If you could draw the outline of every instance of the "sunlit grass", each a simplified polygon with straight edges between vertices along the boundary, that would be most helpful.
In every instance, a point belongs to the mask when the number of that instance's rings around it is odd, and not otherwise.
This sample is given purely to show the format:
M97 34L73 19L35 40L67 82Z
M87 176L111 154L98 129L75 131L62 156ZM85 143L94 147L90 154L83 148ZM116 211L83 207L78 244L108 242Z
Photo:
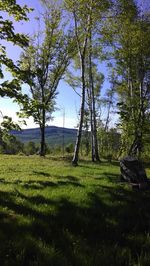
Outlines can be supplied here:
M150 265L150 216L149 212L150 206L150 191L132 191L132 188L126 184L122 184L119 179L119 164L115 162L110 163L104 162L97 164L86 161L81 161L78 167L72 167L69 160L52 157L48 157L44 159L37 156L10 156L4 155L0 157L1 164L0 177L0 265L38 265L51 266L59 265L72 266L83 265L87 266L134 265ZM149 168L147 170L148 176L150 173Z

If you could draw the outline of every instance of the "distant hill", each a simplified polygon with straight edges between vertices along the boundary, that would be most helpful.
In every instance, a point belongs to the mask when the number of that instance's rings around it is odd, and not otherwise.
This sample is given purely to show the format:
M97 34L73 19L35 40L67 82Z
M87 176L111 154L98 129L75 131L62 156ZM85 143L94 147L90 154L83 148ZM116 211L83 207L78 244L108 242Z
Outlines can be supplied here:
M77 132L77 129L64 128L60 127L52 126L47 126L45 132L46 139L46 143L47 143L53 146L56 145L61 145L63 142L63 138L64 140L65 145L69 143L75 143L76 136ZM29 129L26 129L19 131L14 130L10 133L15 136L22 142L25 143L31 141L38 143L40 142L40 128L33 128Z

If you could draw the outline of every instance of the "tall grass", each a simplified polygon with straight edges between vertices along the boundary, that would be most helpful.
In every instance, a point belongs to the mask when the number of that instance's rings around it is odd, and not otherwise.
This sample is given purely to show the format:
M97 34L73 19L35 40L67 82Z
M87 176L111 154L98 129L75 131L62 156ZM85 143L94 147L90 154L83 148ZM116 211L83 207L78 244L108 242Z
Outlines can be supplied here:
M6 156L2 155L0 159L0 265L23 266L29 265L60 266L105 266L136 265L141 266L150 265L150 191L141 192L132 190L128 185L120 183L119 178L119 167L117 162L94 164L90 162L82 161L78 167L72 167L69 161L54 157L42 159L37 156ZM150 173L148 168L146 173Z

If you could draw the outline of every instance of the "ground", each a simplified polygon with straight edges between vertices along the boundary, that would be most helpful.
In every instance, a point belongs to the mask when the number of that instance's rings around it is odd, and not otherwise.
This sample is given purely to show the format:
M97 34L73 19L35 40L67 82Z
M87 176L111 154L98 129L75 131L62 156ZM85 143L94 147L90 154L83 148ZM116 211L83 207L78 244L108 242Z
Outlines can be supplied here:
M70 161L56 157L48 157L44 159L34 156L14 156L0 155L0 162L0 265L15 266L37 265L52 266L118 266L123 265L130 266L141 266L150 265L150 191L136 191L126 184L122 184L119 179L120 171L118 162L94 164L88 161L80 161L79 167L72 167ZM147 166L147 175L150 175L149 167Z

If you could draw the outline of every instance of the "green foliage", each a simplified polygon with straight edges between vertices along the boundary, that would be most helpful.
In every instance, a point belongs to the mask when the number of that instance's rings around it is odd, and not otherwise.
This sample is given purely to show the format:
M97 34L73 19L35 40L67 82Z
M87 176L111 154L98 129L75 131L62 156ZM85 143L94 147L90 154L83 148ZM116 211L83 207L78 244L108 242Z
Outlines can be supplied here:
M92 137L93 140L92 145L92 160L96 160L99 161L98 148L97 141L97 137L96 130L97 132L96 123L95 100L95 96L94 92L97 90L98 95L99 94L101 83L99 85L99 78L95 81L93 73L97 74L98 72L93 59L97 59L98 55L95 43L97 42L97 34L95 30L100 23L101 19L101 15L108 9L110 1L85 1L81 0L75 1L69 1L64 1L66 10L67 10L72 18L73 22L73 26L75 34L75 40L78 53L77 58L75 62L75 67L79 68L81 73L80 74L81 78L79 79L75 77L75 80L73 77L73 83L69 76L68 80L71 85L74 89L81 81L81 103L79 125L78 132L76 142L73 159L72 161L73 165L77 165L78 158L81 140L82 131L85 112L87 101L89 106L90 112L90 118ZM89 95L86 100L86 94ZM98 91L97 88L97 84L98 82ZM95 76L98 77L98 75Z
M12 19L7 19L7 17L11 16L15 21L27 20L27 13L31 10L26 7L28 6L21 7L21 6L17 4L15 0L7 0L5 1L1 0L0 3L0 11L2 11L0 17L0 36L1 40L4 40L18 46L22 47L22 48L28 45L28 39L25 35L18 33L15 32L15 29L13 24ZM5 78L3 72L2 66L8 67L7 68L7 70L11 72L11 74L15 77L10 81L6 81L1 82L0 87L0 96L5 97L3 96L7 96L13 98L20 98L21 96L20 90L21 90L21 82L19 78L17 78L20 72L20 70L11 59L7 57L6 48L4 45L0 44L0 54L1 52L0 61L0 76L1 78Z
M140 156L143 148L144 140L144 136L146 132L146 123L150 125L146 117L149 113L149 86L150 88L149 69L150 65L149 63L150 51L149 46L150 38L149 40L150 24L149 18L146 13L141 14L135 1L130 1L118 0L115 4L115 8L110 17L104 28L104 34L108 30L107 32L110 38L109 40L112 46L111 53L115 60L112 64L113 70L115 73L116 78L115 83L115 89L118 94L118 107L120 118L119 128L122 130L122 151L127 154ZM111 25L110 32L109 29L110 23ZM105 35L107 41L107 35Z
M36 144L32 141L30 141L24 145L24 151L26 155L32 155L37 153L37 149Z
M100 149L101 157L110 161L113 159L118 159L119 155L120 155L121 141L121 134L119 133L118 132L116 128L110 128L107 132L104 127L100 127L98 130L98 138L100 146Z
M3 11L7 12L8 14L13 16L16 21L25 20L27 20L27 12L30 12L28 11L32 9L30 9L25 5L26 6L22 7L21 6L17 4L16 0L4 0L6 1L1 0L0 3L0 10Z
M12 130L20 130L20 128L18 124L14 123L10 117L6 116L5 116L1 118L3 118L3 120L0 125L0 153L15 154L23 150L23 143L22 143L14 136L11 133Z
M4 115L3 120L1 124L1 128L3 131L4 132L8 133L9 131L14 130L21 130L21 129L17 123L13 122L12 118L7 116L5 116Z
M11 135L8 136L8 135L4 137L3 136L3 140L4 142L2 148L3 146L2 153L9 154L17 154L21 152L23 152L23 147L24 147L23 143L22 143L17 139L13 136Z
M44 29L42 32L38 32L34 37L34 39L30 39L30 44L29 46L22 55L20 60L20 64L22 71L22 76L24 80L30 87L30 91L31 95L30 99L27 99L23 104L22 112L27 116L33 116L35 122L41 126L44 121L42 121L43 117L43 111L45 111L45 122L52 118L51 114L54 110L55 100L57 93L57 88L60 80L63 76L67 67L68 67L70 61L70 57L73 50L73 43L70 34L65 33L65 25L62 24L62 12L59 8L53 7L49 7L48 11L43 17Z
M27 20L27 14L30 10L26 6L22 7L17 4L15 0L5 0L7 1L0 0L0 9L1 13L0 18L0 38L2 42L0 45L0 78L3 79L0 84L0 96L2 97L7 96L11 98L14 98L19 101L23 101L25 97L21 94L21 85L22 81L19 77L20 73L20 70L18 66L16 66L12 59L8 58L5 45L4 46L5 42L9 42L22 48L28 45L28 40L27 36L23 35L24 34L16 33L15 30L13 20L18 21ZM0 144L1 148L1 152L12 153L16 154L21 148L22 150L21 144L15 137L10 135L9 133L13 128L18 130L21 128L17 124L13 122L11 117L5 116L4 118L2 114L3 120L1 124L0 131L1 139ZM12 80L6 80L3 71L6 70L10 72L12 76Z
M59 6L57 7L53 4L51 5L46 5L45 12L42 17L43 31L39 31L35 34L34 38L30 39L30 43L29 47L25 50L20 59L20 66L22 70L21 76L25 83L29 85L30 93L30 98L29 96L25 102L21 102L21 112L20 116L33 117L35 123L39 124L41 131L41 150L40 155L44 157L45 151L45 139L45 127L47 122L52 119L52 114L55 110L57 91L58 85L64 74L67 68L74 53L74 42L71 31L68 31L66 24L63 20L63 16L62 11Z
M68 153L73 153L74 149L74 147L73 143L69 143L66 147L65 145L65 151Z

